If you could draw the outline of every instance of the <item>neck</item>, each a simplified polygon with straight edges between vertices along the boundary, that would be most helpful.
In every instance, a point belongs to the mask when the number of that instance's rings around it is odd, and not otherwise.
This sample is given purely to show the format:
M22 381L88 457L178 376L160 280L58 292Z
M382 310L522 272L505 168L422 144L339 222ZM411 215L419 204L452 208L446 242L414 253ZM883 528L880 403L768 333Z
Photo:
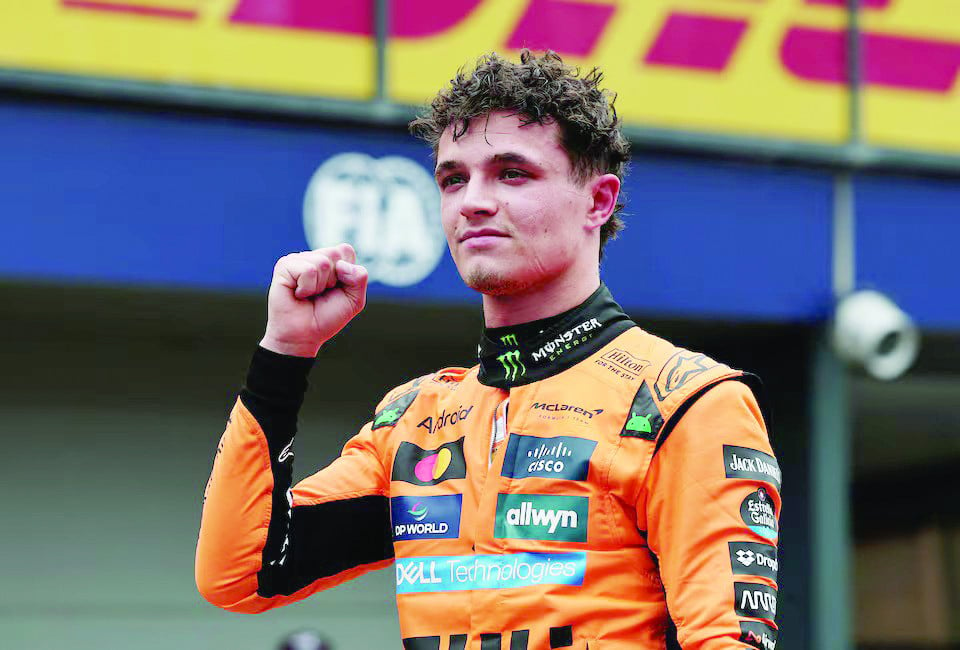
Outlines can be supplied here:
M486 327L482 335L478 351L480 366L478 378L481 384L507 389L546 379L576 365L634 325L613 299L606 287L601 285L583 301L572 308L541 319L495 328Z
M600 286L599 269L595 265L591 271L568 273L547 283L534 287L520 293L508 295L483 295L483 310L485 326L489 328L504 327L551 317L573 308L582 303Z

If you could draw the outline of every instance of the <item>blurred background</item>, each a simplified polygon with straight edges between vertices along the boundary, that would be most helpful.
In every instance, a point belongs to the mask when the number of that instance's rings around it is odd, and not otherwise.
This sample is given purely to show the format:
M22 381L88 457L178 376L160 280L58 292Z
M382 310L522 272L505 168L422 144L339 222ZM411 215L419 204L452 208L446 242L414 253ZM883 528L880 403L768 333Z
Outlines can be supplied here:
M405 124L459 66L492 49L516 58L520 47L556 49L570 64L602 66L636 153L625 187L628 229L608 247L601 274L621 303L644 328L764 377L769 394L773 443L784 471L778 647L786 650L960 648L960 329L960 5L947 0L409 0L0 0L0 453L3 534L0 538L0 646L7 648L267 649L309 647L312 628L338 650L399 647L392 572L382 571L285 609L251 617L223 612L201 601L193 583L193 558L203 490L219 435L265 321L265 293L275 258L288 252L350 240L373 278L368 309L321 353L302 419L296 473L303 477L333 458L389 387L445 365L471 365L482 320L477 299L462 287L440 233L429 151L405 132Z

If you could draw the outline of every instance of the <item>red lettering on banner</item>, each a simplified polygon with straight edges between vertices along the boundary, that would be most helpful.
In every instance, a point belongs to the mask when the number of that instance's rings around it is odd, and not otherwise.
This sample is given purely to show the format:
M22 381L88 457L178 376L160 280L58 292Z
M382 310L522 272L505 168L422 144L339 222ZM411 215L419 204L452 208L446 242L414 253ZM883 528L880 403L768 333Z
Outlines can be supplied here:
M892 0L860 0L860 6L867 9L887 9ZM848 4L848 0L805 0L806 4L815 5L828 5L846 8Z
M591 2L582 2L570 0L531 0L524 14L516 26L507 43L508 48L517 49L525 47L539 50L552 49L563 55L586 56L592 52L615 10L615 6Z
M152 4L144 4L90 0L61 0L61 5L66 8L92 10L133 14L173 19L192 20L197 17L197 11L178 7L165 7Z
M669 16L644 60L649 64L699 69L719 72L725 69L747 26L747 21L681 13L674 13Z
M240 0L230 18L231 22L282 28L331 32L371 37L374 33L374 0L340 0L336 2L326 2L322 0ZM428 0L390 0L390 36L421 38L445 31L462 22L483 0L445 0L441 3Z
M863 57L863 81L868 84L947 94L955 84L960 67L960 44L885 35L865 33L862 37ZM813 81L841 84L847 82L847 35L843 32L801 27L795 27L789 30L782 43L781 58L786 68L797 77Z

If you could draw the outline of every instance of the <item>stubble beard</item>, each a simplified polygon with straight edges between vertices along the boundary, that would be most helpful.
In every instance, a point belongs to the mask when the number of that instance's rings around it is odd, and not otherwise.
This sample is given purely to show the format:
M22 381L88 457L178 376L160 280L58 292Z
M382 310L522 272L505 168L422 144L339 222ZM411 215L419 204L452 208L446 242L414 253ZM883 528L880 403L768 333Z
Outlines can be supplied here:
M498 296L516 294L528 288L528 284L511 277L497 270L477 266L468 270L462 277L465 284L470 288L483 294Z

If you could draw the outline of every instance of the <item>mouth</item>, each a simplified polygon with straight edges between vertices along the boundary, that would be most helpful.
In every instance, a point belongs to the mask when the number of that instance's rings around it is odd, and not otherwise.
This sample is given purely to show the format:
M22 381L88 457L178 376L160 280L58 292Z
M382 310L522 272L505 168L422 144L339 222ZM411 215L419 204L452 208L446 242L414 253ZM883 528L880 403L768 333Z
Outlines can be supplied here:
M479 239L503 238L509 236L502 231L491 228L480 228L482 229L468 230L462 234L459 240L460 243L471 240Z

